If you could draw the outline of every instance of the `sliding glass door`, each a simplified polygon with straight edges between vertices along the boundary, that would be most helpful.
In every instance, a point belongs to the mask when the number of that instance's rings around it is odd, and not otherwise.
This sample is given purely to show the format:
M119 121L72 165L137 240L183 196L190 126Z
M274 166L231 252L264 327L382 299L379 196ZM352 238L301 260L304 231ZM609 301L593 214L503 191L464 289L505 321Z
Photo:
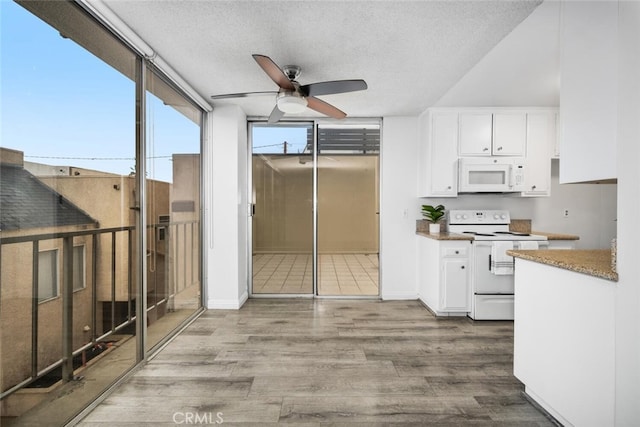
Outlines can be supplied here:
M252 294L313 294L313 177L312 137L313 123L295 123L272 125L254 123L251 127L252 154L251 158L252 184L252 267L253 273Z
M380 130L379 124L337 125L315 125L311 123L290 123L273 125L253 122L250 127L252 153L252 292L253 296L290 294L299 295L370 297L379 295L378 263L379 247L379 158Z
M317 186L318 214L317 234L318 250L318 296L377 296L379 292L379 232L379 186L379 126L345 125L318 126Z

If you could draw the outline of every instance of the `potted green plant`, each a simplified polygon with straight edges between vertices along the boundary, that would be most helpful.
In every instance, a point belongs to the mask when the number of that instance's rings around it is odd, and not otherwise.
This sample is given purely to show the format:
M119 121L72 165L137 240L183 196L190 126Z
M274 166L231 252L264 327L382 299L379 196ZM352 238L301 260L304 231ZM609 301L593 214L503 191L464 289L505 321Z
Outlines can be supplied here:
M445 207L442 205L433 206L431 205L422 205L422 214L424 218L431 222L429 225L429 233L440 233L440 226L439 221L444 217L445 213Z

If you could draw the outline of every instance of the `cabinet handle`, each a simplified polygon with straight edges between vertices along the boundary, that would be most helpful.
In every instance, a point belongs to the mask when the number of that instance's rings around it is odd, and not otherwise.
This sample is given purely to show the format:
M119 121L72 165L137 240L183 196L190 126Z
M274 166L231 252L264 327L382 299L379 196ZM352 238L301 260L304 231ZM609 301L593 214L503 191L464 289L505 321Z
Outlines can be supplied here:
M485 152L489 150L486 146L484 149L483 147L483 152Z
M459 254L459 251L457 250L456 249L455 254Z
M447 190L451 190L451 188L453 187L449 186L448 185Z
M503 147L501 146L497 148L497 151L502 151Z
M534 185L530 188L533 190L537 189L536 188L536 185Z
M465 266L461 266L461 269L465 269Z

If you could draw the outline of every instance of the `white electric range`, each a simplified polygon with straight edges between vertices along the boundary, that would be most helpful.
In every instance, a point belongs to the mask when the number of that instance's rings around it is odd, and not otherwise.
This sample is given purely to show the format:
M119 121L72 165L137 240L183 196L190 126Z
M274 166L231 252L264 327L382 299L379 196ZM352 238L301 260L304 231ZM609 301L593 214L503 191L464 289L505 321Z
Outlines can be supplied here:
M469 315L474 320L514 320L514 262L513 257L506 255L506 251L512 249L548 249L548 244L546 236L508 231L511 220L509 211L503 210L450 210L449 215L449 233L469 234L473 236L471 256L471 311Z

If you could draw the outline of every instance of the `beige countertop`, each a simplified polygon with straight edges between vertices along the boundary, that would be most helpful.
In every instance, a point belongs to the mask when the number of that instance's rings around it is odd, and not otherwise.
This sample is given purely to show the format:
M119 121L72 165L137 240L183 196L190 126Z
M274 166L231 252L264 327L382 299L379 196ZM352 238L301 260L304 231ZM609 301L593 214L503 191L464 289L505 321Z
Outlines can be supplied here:
M473 240L473 236L456 233L443 232L435 234L431 234L427 231L416 231L417 236L418 235L436 240ZM566 234L533 231L529 234L532 234L546 236L548 240L579 240L579 236Z
M507 254L515 257L548 265L612 281L618 281L618 274L611 269L611 250L605 249L598 249L596 250L513 250L507 251Z
M469 241L473 240L473 236L456 233L443 232L437 233L432 234L427 231L416 231L417 235L425 237L436 240L465 240Z
M546 236L548 240L579 240L579 236L575 235L566 234L558 233L553 233L537 231L531 231L530 235L531 234L537 235Z

